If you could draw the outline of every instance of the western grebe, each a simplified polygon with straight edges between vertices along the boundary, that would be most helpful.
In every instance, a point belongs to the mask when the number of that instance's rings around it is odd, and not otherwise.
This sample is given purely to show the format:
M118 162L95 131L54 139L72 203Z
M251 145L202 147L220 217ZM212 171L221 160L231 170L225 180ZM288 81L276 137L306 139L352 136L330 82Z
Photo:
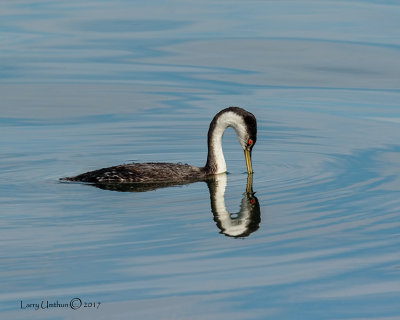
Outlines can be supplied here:
M257 124L255 116L251 113L239 107L229 107L217 113L211 122L208 133L208 153L206 165L203 167L199 167L178 163L157 163L159 162L125 164L101 169L84 173L73 177L62 178L61 181L75 181L99 184L144 183L176 183L188 181L204 180L211 176L226 172L226 164L222 149L222 137L225 130L229 127L233 127L238 137L240 143L244 151L248 175L252 173L251 153L257 139Z

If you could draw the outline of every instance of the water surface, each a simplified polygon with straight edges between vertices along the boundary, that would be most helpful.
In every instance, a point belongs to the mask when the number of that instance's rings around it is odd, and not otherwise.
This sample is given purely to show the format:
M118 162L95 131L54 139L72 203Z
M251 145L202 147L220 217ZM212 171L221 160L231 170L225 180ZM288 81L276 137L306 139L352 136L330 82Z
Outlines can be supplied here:
M396 1L267 1L172 2L100 1L47 2L27 0L0 4L0 97L0 163L1 265L0 315L7 319L399 319L400 277L399 233L400 221L400 110L399 19L400 7ZM204 165L207 151L206 134L210 120L220 109L232 105L244 106L258 117L259 136L253 154L253 186L260 210L254 229L240 238L221 230L221 224L213 213L213 198L207 183L202 182L138 193L104 190L87 185L59 183L61 177L131 161L168 161ZM244 155L231 128L224 136L224 150L229 173L219 192L229 213L237 213L243 204L247 183ZM97 306L88 308L54 307L36 310L26 305L44 302L69 304L74 297Z

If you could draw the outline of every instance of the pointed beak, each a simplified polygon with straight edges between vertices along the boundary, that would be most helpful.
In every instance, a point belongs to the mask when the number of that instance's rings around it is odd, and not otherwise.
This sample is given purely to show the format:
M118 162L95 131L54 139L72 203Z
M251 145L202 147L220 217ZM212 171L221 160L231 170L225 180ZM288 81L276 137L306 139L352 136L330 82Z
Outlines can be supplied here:
M250 151L247 149L244 150L245 155L247 170L248 174L252 174L253 172L251 158L251 151Z

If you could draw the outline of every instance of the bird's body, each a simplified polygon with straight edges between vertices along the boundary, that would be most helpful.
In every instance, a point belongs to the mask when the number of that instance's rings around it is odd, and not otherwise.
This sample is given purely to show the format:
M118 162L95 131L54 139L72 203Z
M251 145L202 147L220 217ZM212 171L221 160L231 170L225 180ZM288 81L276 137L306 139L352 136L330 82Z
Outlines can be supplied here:
M200 180L207 175L202 168L191 166L187 164L175 163L152 162L150 163L137 163L125 164L97 170L81 174L77 176L65 179L69 181L78 181L90 183L137 183L170 182L197 180Z
M148 183L177 183L204 180L213 175L226 172L226 165L222 149L222 135L227 127L233 127L238 135L239 141L245 152L246 162L248 172L252 174L251 155L251 151L257 139L257 126L255 116L244 109L237 107L230 107L219 112L212 121L208 133L208 153L207 162L204 167L198 167L180 163L166 163L158 162L125 164L101 169L84 173L73 177L62 178L61 181L76 181L97 184Z

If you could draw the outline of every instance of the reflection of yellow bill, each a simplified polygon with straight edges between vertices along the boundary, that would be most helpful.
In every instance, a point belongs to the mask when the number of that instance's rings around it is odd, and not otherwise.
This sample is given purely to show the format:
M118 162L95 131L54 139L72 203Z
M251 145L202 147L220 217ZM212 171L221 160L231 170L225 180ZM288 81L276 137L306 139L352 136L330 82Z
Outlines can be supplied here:
M249 174L247 178L247 185L246 192L249 193L253 194L252 184L253 180L253 175L251 174Z
M251 159L251 155L250 151L249 151L246 149L244 150L245 154L246 163L248 174L252 174L253 173Z

